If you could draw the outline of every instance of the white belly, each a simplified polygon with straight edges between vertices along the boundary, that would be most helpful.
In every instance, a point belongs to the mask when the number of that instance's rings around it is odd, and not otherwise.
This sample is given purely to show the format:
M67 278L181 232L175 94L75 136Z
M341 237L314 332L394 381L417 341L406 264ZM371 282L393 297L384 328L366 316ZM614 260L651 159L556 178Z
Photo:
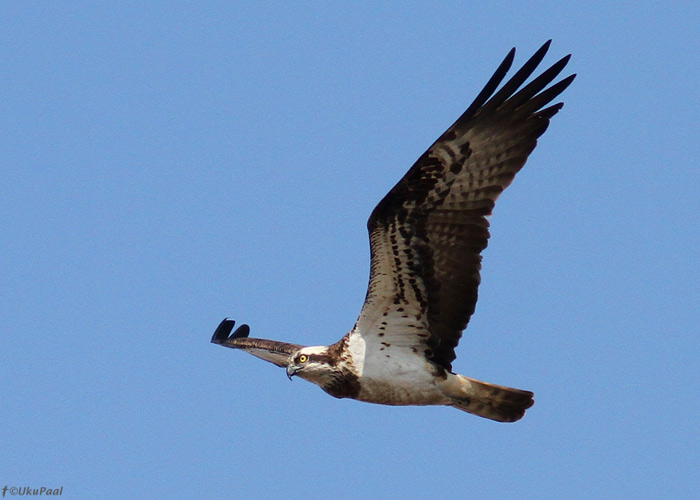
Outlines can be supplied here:
M420 354L406 353L402 348L384 351L378 355L365 357L360 378L361 389L357 399L367 402L391 405L433 405L448 404L449 400L436 384L436 374L432 365Z
M355 332L351 332L348 341L348 350L352 357L353 365L360 381L360 391L356 399L367 402L390 405L442 405L451 403L436 383L439 379L436 368L432 363L428 362L419 346L404 342L397 342L388 335L383 338L370 336L366 339Z

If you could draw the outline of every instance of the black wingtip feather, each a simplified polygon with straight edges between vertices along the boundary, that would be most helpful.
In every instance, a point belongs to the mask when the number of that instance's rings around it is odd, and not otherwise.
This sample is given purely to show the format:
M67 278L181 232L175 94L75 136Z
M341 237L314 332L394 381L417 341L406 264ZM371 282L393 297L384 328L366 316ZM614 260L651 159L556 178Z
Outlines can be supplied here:
M527 102L541 91L555 79L564 68L570 59L570 55L564 57L541 74L507 100L505 104L511 108L516 108ZM550 100L557 96L554 94ZM567 83L564 88L569 85ZM517 88L512 91L517 90ZM546 104L546 102L541 105Z
M459 120L464 120L469 118L485 104L496 90L511 67L514 60L515 52L516 48L512 48L484 87L472 103L462 115Z
M248 337L250 332L249 326L245 324L242 325L231 335L232 330L235 325L235 321L228 318L225 318L219 325L215 331L211 339L211 342L217 344L222 344L231 339Z
M506 81L499 90L498 86L502 83L514 60L515 48L511 49L501 64L477 97L468 108L457 120L451 128L443 134L439 140L444 138L456 128L465 127L477 113L489 113L502 107L516 108L522 105L528 106L530 112L536 111L547 104L570 84L575 75L569 77L552 87L555 91L547 93L549 89L541 94L535 95L542 90L563 70L572 55L568 54L523 88L517 91L535 71L549 50L552 40L550 39L543 44L510 79ZM531 98L539 104L536 108L531 105ZM549 100L542 99L541 95L549 96Z
M572 82L577 75L573 74L548 88L535 96L525 103L518 111L525 114L535 113L537 111L548 104L563 92Z
M250 333L250 329L248 325L247 324L243 324L236 330L230 338L230 339L243 338L248 337Z
M504 85L488 102L486 107L493 108L497 108L513 95L517 90L537 68L544 58L552 41L550 39L538 49L524 64Z

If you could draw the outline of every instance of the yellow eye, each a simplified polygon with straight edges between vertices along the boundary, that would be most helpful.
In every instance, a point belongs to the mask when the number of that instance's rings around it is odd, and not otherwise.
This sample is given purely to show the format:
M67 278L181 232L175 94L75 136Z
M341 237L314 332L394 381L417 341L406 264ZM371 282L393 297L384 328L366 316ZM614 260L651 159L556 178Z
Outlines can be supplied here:
M306 363L308 360L308 356L303 354L301 355L300 355L298 359L300 363Z

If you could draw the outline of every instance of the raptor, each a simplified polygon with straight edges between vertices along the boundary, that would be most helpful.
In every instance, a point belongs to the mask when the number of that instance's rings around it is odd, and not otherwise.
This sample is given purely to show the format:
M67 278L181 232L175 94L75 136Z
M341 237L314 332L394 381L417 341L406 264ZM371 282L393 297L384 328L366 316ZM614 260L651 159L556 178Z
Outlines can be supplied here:
M332 396L388 405L446 405L499 422L517 422L534 403L532 392L491 384L452 372L457 345L475 309L480 281L481 255L489 240L488 219L498 197L524 165L553 116L563 107L562 103L551 104L573 81L575 74L553 83L571 57L566 56L530 80L549 48L551 40L544 44L505 84L501 85L513 62L516 49L511 50L471 105L425 152L373 210L368 221L371 255L370 276L366 299L354 327L335 344L328 346L306 346L249 337L250 328L244 324L234 331L235 321L224 319L212 337L213 343L247 352L286 369L287 374L315 383Z

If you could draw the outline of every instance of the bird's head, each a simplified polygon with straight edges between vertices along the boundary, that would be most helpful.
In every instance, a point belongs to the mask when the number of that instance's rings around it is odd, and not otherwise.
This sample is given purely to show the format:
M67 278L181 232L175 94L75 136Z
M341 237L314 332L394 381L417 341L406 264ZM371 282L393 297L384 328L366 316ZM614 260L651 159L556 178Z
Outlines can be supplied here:
M323 385L327 382L328 378L333 377L336 371L335 364L327 346L311 346L302 348L290 355L289 362L287 366L287 374L291 381L292 376L298 375L301 378L319 385Z

